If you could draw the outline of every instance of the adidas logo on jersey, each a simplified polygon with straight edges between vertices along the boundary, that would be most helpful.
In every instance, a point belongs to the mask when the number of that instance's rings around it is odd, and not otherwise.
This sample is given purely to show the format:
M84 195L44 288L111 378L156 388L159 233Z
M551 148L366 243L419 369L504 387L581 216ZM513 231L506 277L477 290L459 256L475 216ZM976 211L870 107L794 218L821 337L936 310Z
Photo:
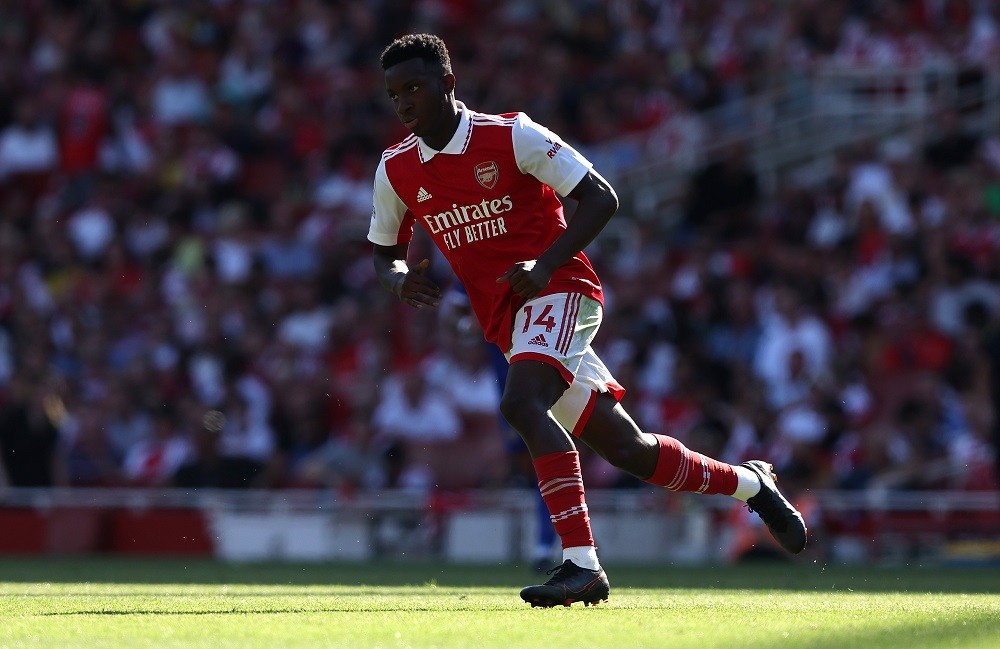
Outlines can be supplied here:
M542 334L538 334L530 340L528 341L528 345L537 345L545 347L550 347L545 338Z
M432 195L428 192L422 187L420 187L417 193L417 203L423 202L432 198Z

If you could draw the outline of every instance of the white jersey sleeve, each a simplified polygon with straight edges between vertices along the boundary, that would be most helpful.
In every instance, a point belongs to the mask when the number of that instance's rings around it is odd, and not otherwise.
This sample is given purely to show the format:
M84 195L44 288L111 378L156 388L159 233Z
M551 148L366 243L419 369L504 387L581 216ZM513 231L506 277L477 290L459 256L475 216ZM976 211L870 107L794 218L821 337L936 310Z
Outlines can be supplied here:
M593 167L592 163L550 130L536 123L523 113L518 113L513 130L513 148L516 161L522 172L531 175L552 188L561 195L567 196Z
M400 238L400 232L407 210L406 206L399 197L389 181L385 166L385 158L380 161L375 174L373 197L373 209L368 236L369 240L377 245L388 246L393 246L402 241L409 241L412 233L406 233Z

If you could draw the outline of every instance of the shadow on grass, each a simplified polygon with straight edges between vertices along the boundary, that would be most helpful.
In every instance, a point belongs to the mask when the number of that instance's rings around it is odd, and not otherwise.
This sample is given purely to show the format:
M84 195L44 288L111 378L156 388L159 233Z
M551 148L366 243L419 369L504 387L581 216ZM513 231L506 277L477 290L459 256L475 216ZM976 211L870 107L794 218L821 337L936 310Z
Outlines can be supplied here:
M0 582L23 583L209 584L351 586L363 585L394 586L436 584L441 586L520 587L547 579L523 566L505 565L474 566L416 562L332 563L228 563L219 561L179 559L75 558L17 559L0 557ZM946 593L1000 593L1000 568L993 566L952 568L930 567L831 567L815 563L763 562L750 565L685 567L665 566L606 566L614 588L737 589L767 589L779 591L925 592Z
M797 638L793 637L776 639L784 649L868 649L874 647L898 647L905 643L915 648L960 647L981 647L985 649L995 647L997 637L1000 632L1000 623L995 614L972 614L962 620L915 622L886 627L882 625L872 625L868 628L842 627L835 630L825 630L820 637Z

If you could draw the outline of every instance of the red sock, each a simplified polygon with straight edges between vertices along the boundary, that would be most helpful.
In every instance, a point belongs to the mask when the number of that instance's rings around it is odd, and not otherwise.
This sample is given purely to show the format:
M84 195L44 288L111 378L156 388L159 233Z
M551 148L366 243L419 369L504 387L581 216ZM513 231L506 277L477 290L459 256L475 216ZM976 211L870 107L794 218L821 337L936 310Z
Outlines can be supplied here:
M654 435L659 443L659 457L653 474L645 482L664 487L673 491L731 495L736 491L738 480L736 473L731 465L723 463L686 448L681 442L674 438L661 435Z
M591 529L578 453L577 451L551 453L534 459L533 463L538 479L538 485L543 499L549 511L552 522L561 539L563 548L595 545Z

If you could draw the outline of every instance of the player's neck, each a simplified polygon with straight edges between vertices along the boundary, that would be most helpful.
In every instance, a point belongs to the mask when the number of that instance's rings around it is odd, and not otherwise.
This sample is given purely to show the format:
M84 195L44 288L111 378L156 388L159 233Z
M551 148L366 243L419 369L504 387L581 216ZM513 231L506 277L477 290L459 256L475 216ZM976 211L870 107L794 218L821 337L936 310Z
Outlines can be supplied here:
M445 114L442 118L442 125L432 133L429 133L422 138L426 145L438 151L442 150L446 147L453 137L461 121L461 112L456 104L453 100L449 102L451 112L446 108Z

